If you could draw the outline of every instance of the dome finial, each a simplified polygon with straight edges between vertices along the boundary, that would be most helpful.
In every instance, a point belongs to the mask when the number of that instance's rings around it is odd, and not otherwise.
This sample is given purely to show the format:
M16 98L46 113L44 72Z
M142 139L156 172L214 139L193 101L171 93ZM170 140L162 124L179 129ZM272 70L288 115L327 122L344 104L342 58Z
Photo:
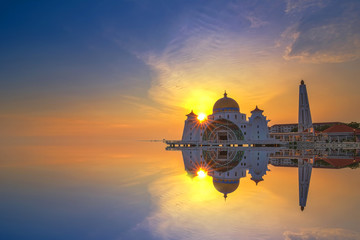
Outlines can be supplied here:
M225 89L224 97L227 98L227 94Z
M224 199L226 203L227 194L226 192L224 195Z

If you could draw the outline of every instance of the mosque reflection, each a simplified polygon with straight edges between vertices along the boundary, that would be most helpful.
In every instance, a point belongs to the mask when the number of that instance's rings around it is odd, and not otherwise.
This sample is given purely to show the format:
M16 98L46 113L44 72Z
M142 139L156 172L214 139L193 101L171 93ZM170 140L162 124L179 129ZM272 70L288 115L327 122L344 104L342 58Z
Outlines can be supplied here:
M208 173L207 174L213 178L213 185L217 191L221 193L225 199L239 187L240 179L246 177L248 173L257 186L262 181L269 170L269 164L275 167L298 167L299 200L300 209L303 211L307 202L311 176L313 168L338 169L347 167L354 168L358 168L360 160L359 150L300 150L273 148L266 147L262 148L253 148L249 147L239 148L235 147L223 148L219 147L209 148L198 148L183 148L182 153L186 172L191 177L195 177L201 168Z

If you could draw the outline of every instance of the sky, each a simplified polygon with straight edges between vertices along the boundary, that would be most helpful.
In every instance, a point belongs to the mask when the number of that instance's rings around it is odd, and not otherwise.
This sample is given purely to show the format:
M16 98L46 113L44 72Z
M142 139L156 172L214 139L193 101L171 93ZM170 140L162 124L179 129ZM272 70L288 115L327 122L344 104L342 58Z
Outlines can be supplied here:
M239 103L240 111L249 115L257 104L271 121L269 125L280 123L296 123L298 107L298 85L303 78L307 86L313 122L332 121L360 121L359 103L360 99L360 1L337 0L227 1L176 1L147 0L61 1L1 1L0 6L0 121L1 143L17 143L20 138L30 142L47 140L53 137L79 137L83 140L95 139L100 136L112 139L180 139L185 117L191 110L211 114L213 104L226 92Z

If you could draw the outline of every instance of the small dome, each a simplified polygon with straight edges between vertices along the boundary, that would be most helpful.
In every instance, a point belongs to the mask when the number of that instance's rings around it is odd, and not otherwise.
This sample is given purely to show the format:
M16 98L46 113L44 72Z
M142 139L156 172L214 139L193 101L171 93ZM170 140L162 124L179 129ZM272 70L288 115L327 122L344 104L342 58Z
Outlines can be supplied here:
M239 106L237 102L234 99L230 98L227 97L227 93L225 91L224 96L224 97L220 99L214 104L213 109L213 113L220 112L225 112L223 111L230 112L239 112Z
M197 116L193 111L192 109L190 113L185 116L188 116L190 118L197 118L198 114Z
M257 105L256 104L256 108L255 109L251 111L251 113L256 112L263 112L263 110L259 109Z

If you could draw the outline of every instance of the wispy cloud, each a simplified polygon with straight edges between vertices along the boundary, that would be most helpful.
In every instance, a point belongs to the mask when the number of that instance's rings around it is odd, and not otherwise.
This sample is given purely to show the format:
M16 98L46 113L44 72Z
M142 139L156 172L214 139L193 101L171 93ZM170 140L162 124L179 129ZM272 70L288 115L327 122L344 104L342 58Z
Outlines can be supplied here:
M268 22L264 21L258 17L252 15L248 15L246 18L250 21L251 25L250 24L250 28L258 28L266 25L269 24Z
M286 50L284 58L288 60L295 59L305 62L319 63L324 62L334 63L355 60L360 58L360 15L358 14L360 10L360 2L327 2L326 7L324 1L288 1L288 13L292 9L296 9L303 12L300 20L288 28L282 35L282 39L286 45ZM304 11L304 10L314 5L322 5L314 11Z
M287 0L286 3L286 7L285 12L288 13L301 12L309 8L319 8L324 7L329 0Z

